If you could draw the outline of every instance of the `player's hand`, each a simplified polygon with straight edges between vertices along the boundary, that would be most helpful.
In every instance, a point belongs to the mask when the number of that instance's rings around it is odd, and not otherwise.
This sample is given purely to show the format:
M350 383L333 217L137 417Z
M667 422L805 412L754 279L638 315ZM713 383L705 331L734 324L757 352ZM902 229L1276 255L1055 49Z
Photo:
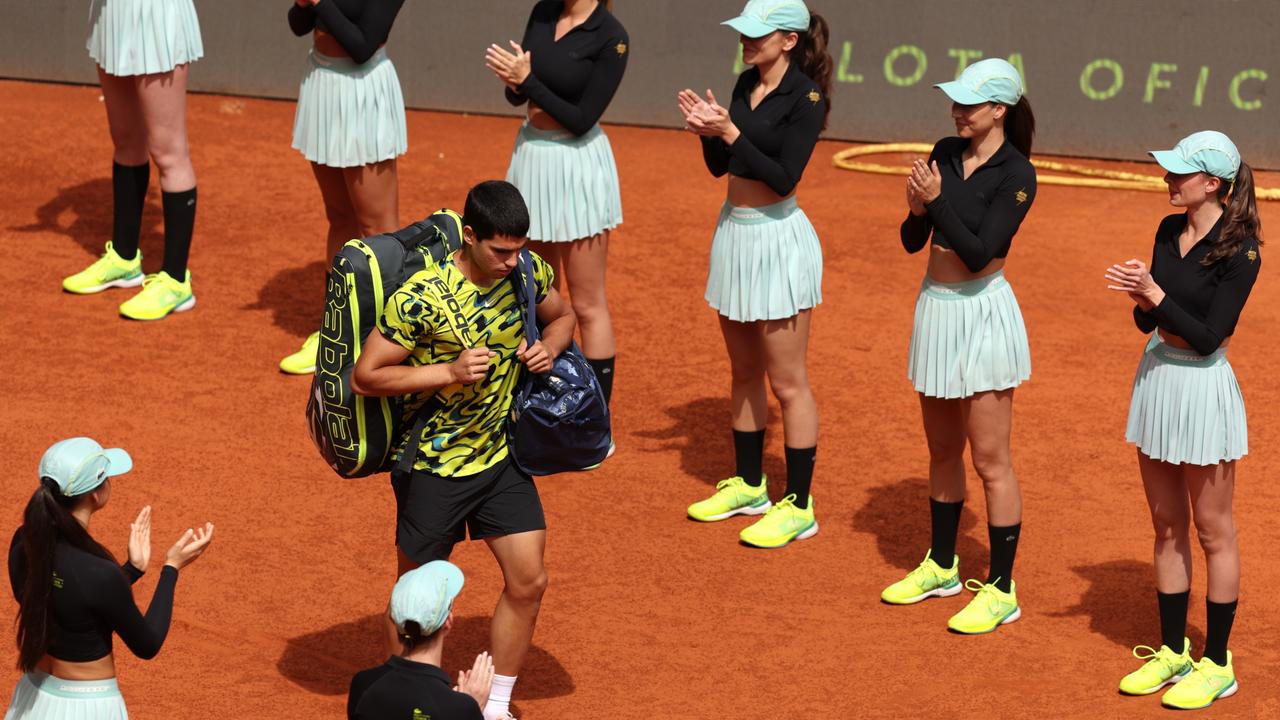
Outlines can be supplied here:
M1147 265L1138 259L1131 259L1125 262L1112 265L1103 274L1108 283L1107 289L1127 294L1146 310L1151 310L1163 297L1163 292L1153 280Z
M485 378L490 362L498 354L483 346L463 350L455 361L450 364L453 377L455 382L461 384L471 384Z
M151 551L150 530L151 506L146 506L141 510L136 519L130 526L130 535L128 545L128 562L140 572L145 572L149 563Z
M908 179L908 184L925 204L931 203L941 195L942 181L941 174L935 161L928 165L924 160L916 159L912 165L911 174Z
M685 130L695 131L694 125L703 126L702 117L710 114L710 109L707 102L690 89L684 89L677 94L678 107L685 121Z
M549 372L553 366L554 358L541 340L536 341L532 347L527 347L527 340L521 340L516 353L518 359L526 365L530 371L538 374Z
M491 656L486 652L482 652L477 656L471 671L460 671L457 684L454 689L459 692L466 693L475 699L483 712L488 700L494 676L494 666Z
M197 559L207 548L212 539L214 530L213 524L207 522L204 526L186 530L176 543L168 551L165 564L179 570Z
M509 44L514 52L507 50L496 44L491 44L486 50L486 65L498 78L511 87L517 87L527 79L531 72L531 53L525 50L516 42L510 40Z
M908 177L906 185L906 197L910 212L917 217L925 215L927 211L925 204L918 190L914 184L911 177Z

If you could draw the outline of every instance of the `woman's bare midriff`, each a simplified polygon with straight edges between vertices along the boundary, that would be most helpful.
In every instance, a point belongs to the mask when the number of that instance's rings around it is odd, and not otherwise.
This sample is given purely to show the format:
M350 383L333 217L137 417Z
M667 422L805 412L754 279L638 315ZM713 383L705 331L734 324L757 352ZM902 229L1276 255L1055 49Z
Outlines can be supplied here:
M313 45L316 52L329 57L350 57L348 52L343 47L334 36L323 30L316 28L313 32ZM386 47L384 43L378 47Z
M1193 353L1199 353L1186 340L1163 329L1158 329L1157 332L1164 343L1173 347L1189 351ZM1232 338L1228 337L1221 342L1219 348L1224 349L1228 347L1231 339Z
M528 102L526 114L530 125L535 128L547 131L557 131L566 130L562 124L556 120L548 113L533 102Z
M728 184L727 197L728 204L738 207L749 207L756 208L775 204L795 195L794 191L785 196L780 196L762 181L730 175Z
M37 665L37 669L47 674L64 680L81 681L101 680L114 678L116 674L113 657L109 655L94 661L82 662L65 661L46 655Z
M976 273L971 271L954 251L931 244L929 261L927 271L928 277L938 283L960 283L978 279L1002 270L1005 265L1005 258L994 258L986 266Z

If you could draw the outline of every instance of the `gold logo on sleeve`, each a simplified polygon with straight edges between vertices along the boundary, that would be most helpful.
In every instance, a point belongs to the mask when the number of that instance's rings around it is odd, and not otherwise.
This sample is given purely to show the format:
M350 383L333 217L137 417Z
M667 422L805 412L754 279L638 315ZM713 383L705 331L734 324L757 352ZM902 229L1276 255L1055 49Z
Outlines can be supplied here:
M1258 256L1258 252L1254 249L1250 249L1246 254L1249 261L1252 262L1256 261Z
M619 42L615 48L619 56L625 55L627 51L628 47L625 42Z
M811 90L807 96L808 99L811 103L816 104L820 101L821 97L819 93L815 90Z
M1025 188L1018 190L1015 196L1016 201L1019 205L1027 201L1028 197L1027 193L1025 192Z

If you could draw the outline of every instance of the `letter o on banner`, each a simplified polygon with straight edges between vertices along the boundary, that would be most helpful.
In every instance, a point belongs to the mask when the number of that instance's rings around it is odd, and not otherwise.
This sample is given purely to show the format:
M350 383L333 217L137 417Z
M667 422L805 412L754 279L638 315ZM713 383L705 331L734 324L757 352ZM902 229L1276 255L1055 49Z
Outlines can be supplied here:
M1097 101L1105 101L1117 95L1123 87L1124 75L1122 67L1115 61L1108 59L1097 59L1086 65L1080 76L1080 85L1082 93L1090 99ZM1110 71L1112 75L1112 84L1104 90L1096 90L1093 84L1093 74L1100 69L1104 69Z
M918 83L923 77L927 69L927 56L921 48L913 45L900 45L889 51L884 60L884 72L886 80L892 85L900 87L907 87ZM911 75L901 76L896 73L894 66L897 59L904 55L908 55L915 59L916 63L915 71Z

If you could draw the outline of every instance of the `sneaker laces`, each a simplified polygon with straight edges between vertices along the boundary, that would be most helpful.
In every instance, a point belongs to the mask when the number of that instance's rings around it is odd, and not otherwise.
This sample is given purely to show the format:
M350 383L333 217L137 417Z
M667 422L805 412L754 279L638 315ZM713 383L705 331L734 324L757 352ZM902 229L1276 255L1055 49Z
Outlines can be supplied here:
M718 492L723 490L732 488L740 483L745 485L745 480L739 476L735 476L719 481L716 485L716 491Z
M1148 662L1161 662L1171 670L1181 661L1181 656L1165 646L1158 650L1149 646L1143 645L1138 645L1133 648L1132 655L1137 659Z
M794 493L786 495L786 496L772 507L767 513L771 514L776 511L781 510L786 506L789 506L793 509L795 509L795 502L798 496Z
M992 583L985 583L975 578L971 578L965 581L965 588L978 593L974 600L985 599L988 610L994 613L1001 601L999 595L1001 594L995 584L999 579Z

